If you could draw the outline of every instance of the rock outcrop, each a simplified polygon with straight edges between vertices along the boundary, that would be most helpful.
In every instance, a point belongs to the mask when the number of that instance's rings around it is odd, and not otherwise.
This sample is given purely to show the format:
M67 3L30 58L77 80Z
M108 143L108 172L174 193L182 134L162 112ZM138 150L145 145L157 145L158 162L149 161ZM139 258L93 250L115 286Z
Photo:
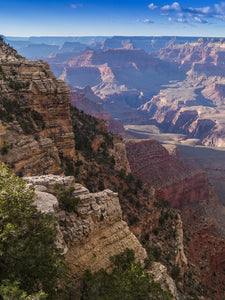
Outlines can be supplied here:
M131 173L130 165L127 156L126 147L124 143L120 138L114 140L114 146L110 153L114 158L115 160L115 165L114 169L119 172L122 168L124 170L126 175L127 175L130 173Z
M153 263L151 271L149 273L153 275L156 282L160 283L160 284L162 288L163 289L167 291L169 290L174 297L173 299L175 299L180 300L181 298L179 295L175 282L168 274L167 272L167 268L162 264L158 262L154 262L156 263Z
M64 240L60 242L66 246L66 260L70 270L71 274L74 278L78 277L87 269L93 271L97 271L102 268L110 270L111 266L110 257L123 251L127 248L134 250L136 259L143 263L147 255L145 250L134 235L130 230L126 222L122 220L122 213L119 201L118 194L108 190L96 193L91 193L81 185L74 182L74 178L60 176L49 175L45 176L26 177L25 179L29 184L35 188L35 203L40 210L45 213L53 213L57 218L59 225L61 235ZM74 187L73 197L79 197L79 201L75 212L68 212L59 208L57 198L51 194L57 192L54 189L55 184L60 184L67 188Z
M2 151L0 159L5 162L14 167L15 172L30 175L30 174L53 173L57 174L62 173L60 157L66 157L69 159L75 159L75 150L74 137L70 115L70 91L67 85L61 79L56 79L50 70L48 64L43 62L30 62L25 59L20 57L17 53L1 41L0 44L0 90L1 128L0 143Z

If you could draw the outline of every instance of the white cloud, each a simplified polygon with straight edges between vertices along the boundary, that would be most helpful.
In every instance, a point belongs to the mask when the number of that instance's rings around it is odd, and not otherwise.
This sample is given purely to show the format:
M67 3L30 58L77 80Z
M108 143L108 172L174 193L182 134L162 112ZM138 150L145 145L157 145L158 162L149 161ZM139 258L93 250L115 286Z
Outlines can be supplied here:
M208 24L208 21L205 20L198 17L194 17L193 20L194 22L204 24Z
M186 23L188 21L186 19L182 18L178 18L177 21L179 23Z
M181 11L182 9L179 3L177 2L175 2L171 5L166 5L162 7L161 6L161 10L170 11Z
M152 10L156 9L157 8L159 7L153 3L152 3L148 5L148 8Z
M209 15L213 13L213 11L211 7L207 6L208 7L194 8L191 7L187 9L185 9L183 10L194 14L206 15Z
M158 8L159 9L158 13L162 16L167 16L169 22L188 23L189 23L213 24L212 23L205 19L208 18L215 18L220 19L225 21L225 1L223 1L219 3L221 4L216 4L209 6L197 7L182 7L179 2L174 2L170 5L171 4L167 4L163 6L157 6L153 3L149 4L149 8L152 9Z

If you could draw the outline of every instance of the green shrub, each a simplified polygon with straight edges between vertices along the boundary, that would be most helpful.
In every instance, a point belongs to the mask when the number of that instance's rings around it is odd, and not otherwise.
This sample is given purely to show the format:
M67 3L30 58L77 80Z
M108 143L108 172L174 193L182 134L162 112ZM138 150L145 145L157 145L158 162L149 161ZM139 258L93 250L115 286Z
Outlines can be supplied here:
M132 300L137 300L158 299L167 300L172 299L171 294L162 290L160 284L156 283L148 273L146 273L139 262L135 264L135 259L133 250L127 249L119 255L114 256L110 259L114 266L111 275L102 269L99 271L92 274L88 269L83 276L83 282L82 295L81 299L86 300L119 300L123 299Z
M128 183L132 183L130 182L134 181L134 178L132 174L130 173L129 173L126 178L126 182Z
M134 225L140 221L138 217L136 216L128 216L129 223L130 227L132 225Z
M178 280L180 276L181 270L178 264L177 265L173 265L171 273L171 277L175 280Z
M160 200L154 201L154 206L158 208L169 208L170 207L170 203L166 200L162 199L158 199Z
M75 189L74 187L70 187L69 189L65 189L65 187L61 184L55 184L54 189L55 187L55 192L56 192L59 203L60 208L69 212L75 212L80 199L79 197L75 197L74 198L73 193Z
M136 187L139 189L141 189L143 185L141 178L140 180L139 178L136 182Z
M1 153L1 155L6 155L8 152L8 147L4 142L4 145L2 147L0 151Z
M47 295L42 291L39 292L31 295L27 295L27 293L19 288L19 284L18 282L14 282L12 283L8 280L3 280L2 285L0 285L0 296L1 296L3 300L43 300L47 299Z
M105 187L104 183L102 179L100 179L99 182L98 186L98 190L102 191L106 188Z
M29 294L38 293L41 289L48 294L50 299L56 295L58 286L63 284L66 275L66 270L63 261L63 257L57 249L55 245L57 234L56 224L53 216L41 214L33 204L33 190L27 188L26 182L20 178L10 173L6 167L0 166L0 271L1 295L14 287L7 283L5 288L5 279L12 283L18 282L21 290Z

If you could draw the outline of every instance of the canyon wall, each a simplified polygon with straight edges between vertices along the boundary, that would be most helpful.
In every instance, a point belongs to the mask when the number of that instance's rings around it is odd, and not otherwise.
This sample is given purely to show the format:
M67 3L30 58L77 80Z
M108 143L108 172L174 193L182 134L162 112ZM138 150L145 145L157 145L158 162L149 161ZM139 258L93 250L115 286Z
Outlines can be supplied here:
M202 171L197 170L181 163L178 159L168 153L168 151L161 145L154 140L127 140L126 147L127 153L132 173L134 176L149 184L155 188L155 196L159 199L163 199L169 201L172 207L180 208L193 202L198 202L202 200L208 199L215 195L210 187L206 174Z
M102 268L109 270L111 266L109 257L124 251L126 248L133 249L137 260L141 260L142 264L147 256L146 252L137 239L131 232L127 224L122 218L122 213L119 201L118 194L108 190L96 193L91 193L81 185L74 182L74 177L62 176L47 175L43 176L25 177L25 179L36 191L36 205L42 212L49 213L53 213L57 218L59 225L61 236L61 244L64 247L67 263L69 266L72 277L80 277L85 270L89 269L94 272ZM73 197L78 197L79 199L76 211L70 212L61 209L56 197L51 195L57 193L54 188L55 184L61 184L67 189L74 187Z
M16 173L28 174L45 173L53 173L57 174L62 173L61 163L60 158L75 159L75 150L74 137L70 113L70 91L67 85L61 80L56 78L50 70L48 64L43 62L30 62L20 56L13 50L3 43L0 46L0 96L1 124L0 146L2 150L0 156L1 161L6 162L14 169Z

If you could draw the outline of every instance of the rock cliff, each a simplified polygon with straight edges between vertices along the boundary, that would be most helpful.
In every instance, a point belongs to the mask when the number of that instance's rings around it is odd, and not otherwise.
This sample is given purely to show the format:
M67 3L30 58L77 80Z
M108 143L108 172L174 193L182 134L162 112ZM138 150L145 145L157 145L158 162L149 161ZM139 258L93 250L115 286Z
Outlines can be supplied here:
M218 204L216 195L214 190L210 185L205 173L183 164L174 155L170 156L166 149L153 140L134 141L126 142L128 158L132 172L136 178L141 178L143 182L147 182L155 187L155 195L159 202L163 199L169 201L172 206L178 208L181 215L177 214L176 231L176 236L174 242L174 248L178 250L174 255L174 260L180 267L183 283L187 291L190 292L190 285L194 286L198 290L201 284L202 292L202 296L207 290L208 295L205 299L222 299L224 284L225 280L223 271L224 267L224 239L221 233L220 227L224 223L216 219L223 217L222 208ZM167 247L160 238L164 229L165 223L169 213L161 211L161 215L155 221L152 231L156 233L156 238L151 236L150 240L158 240L157 244L164 252ZM170 229L175 226L170 224ZM147 246L149 241L145 241ZM149 243L153 246L153 242ZM213 288L217 285L217 289Z
M15 169L16 173L29 174L36 174L38 171L42 173L62 173L60 157L75 158L75 153L74 136L73 132L69 106L70 102L70 91L68 87L62 80L56 79L46 63L42 62L30 62L16 54L10 47L1 42L0 47L0 81L1 129L0 144L3 150L1 152L1 160L6 162Z
M128 158L132 173L135 177L140 179L144 182L148 183L155 188L155 196L159 199L164 199L170 202L172 207L180 208L193 202L198 202L205 199L208 199L213 196L212 191L209 186L209 183L206 174L202 171L197 170L181 163L178 159L168 153L166 149L154 140L128 140L126 147Z
M126 223L122 218L122 213L119 201L118 194L108 190L96 193L91 193L81 185L74 182L74 177L47 175L43 176L26 177L25 179L29 184L35 188L35 203L40 210L45 213L53 213L57 218L63 239L62 244L66 245L66 259L73 277L78 277L87 269L93 271L97 271L102 268L109 270L111 266L110 257L123 251L127 248L134 250L137 259L143 263L146 256L146 252L137 239L131 231ZM61 184L67 189L74 187L73 196L80 198L75 212L68 212L61 209L58 200L52 193L56 194L55 184Z
M162 61L179 64L180 69L186 72L186 77L183 81L178 78L177 82L172 82L155 95L140 108L146 112L158 122L160 127L165 132L182 133L188 136L186 137L200 139L205 146L224 147L225 143L224 132L225 117L224 108L224 87L225 81L224 64L225 54L224 47L225 43L224 39L216 39L204 38L194 42L188 42L183 45L174 43L166 48L160 50L157 55Z

